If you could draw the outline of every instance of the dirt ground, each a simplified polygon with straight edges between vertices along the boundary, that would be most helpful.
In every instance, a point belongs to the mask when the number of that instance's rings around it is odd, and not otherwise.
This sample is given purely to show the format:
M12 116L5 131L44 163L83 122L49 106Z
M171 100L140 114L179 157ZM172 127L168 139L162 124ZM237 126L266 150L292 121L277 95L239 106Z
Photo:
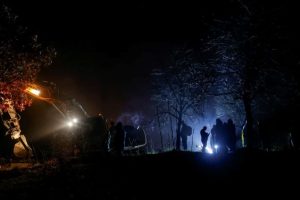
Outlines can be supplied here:
M185 152L170 152L161 154L133 157L123 157L119 158L90 156L74 159L49 161L48 163L31 165L27 164L11 166L9 170L0 169L0 199L31 199L35 198L42 199L86 199L90 198L101 199L192 199L200 199L207 196L212 198L217 197L234 199L244 197L255 198L276 196L282 193L287 198L293 195L299 195L299 174L300 167L299 158L299 152L266 153L260 152L239 152L227 155L214 155Z

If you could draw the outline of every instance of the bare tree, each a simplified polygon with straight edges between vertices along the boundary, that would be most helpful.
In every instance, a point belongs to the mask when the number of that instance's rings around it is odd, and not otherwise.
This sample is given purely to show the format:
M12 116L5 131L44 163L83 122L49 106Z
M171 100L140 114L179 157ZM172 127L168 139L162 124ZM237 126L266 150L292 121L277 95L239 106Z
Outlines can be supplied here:
M176 150L180 150L181 143L180 140L180 132L184 117L197 113L198 114L202 113L201 106L209 89L213 82L213 72L210 67L201 64L194 59L193 50L186 47L174 49L171 53L166 66L160 68L153 71L153 79L154 91L153 98L157 103L160 108L161 114L166 114L176 119Z
M282 88L290 88L292 82L287 80L286 76L280 68L282 64L275 59L280 57L279 48L275 45L280 44L282 39L276 23L276 19L270 18L270 12L266 12L262 7L261 9L256 5L256 9L252 9L253 4L248 5L243 3L242 1L238 1L241 9L236 16L232 16L221 20L216 20L206 44L207 48L203 51L206 55L208 59L208 65L212 66L216 72L216 80L214 88L211 92L214 96L222 97L221 101L236 108L241 108L242 104L246 122L246 133L247 145L249 148L253 147L253 137L254 113L259 110L255 108L260 107L260 111L267 111L260 105L264 104L275 105L277 99L282 103L284 98L286 98L287 90L282 90Z

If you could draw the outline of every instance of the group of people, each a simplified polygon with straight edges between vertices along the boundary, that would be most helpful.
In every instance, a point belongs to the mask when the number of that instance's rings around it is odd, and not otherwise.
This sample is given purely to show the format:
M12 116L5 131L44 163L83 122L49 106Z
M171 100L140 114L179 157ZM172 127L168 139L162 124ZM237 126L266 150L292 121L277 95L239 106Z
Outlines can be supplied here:
M236 129L232 119L228 119L227 123L223 123L221 119L217 118L219 119L216 119L216 124L212 126L211 133L211 145L213 148L215 152L231 152L235 151L236 141ZM207 132L207 128L205 125L201 130L200 132L202 145L203 145L202 149L205 151L206 150L209 133Z

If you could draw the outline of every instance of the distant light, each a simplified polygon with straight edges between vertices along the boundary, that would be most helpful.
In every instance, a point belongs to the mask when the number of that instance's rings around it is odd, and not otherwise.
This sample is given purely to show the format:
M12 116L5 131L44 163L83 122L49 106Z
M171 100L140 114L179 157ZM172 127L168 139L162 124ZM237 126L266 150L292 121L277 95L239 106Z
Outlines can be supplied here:
M72 121L71 121L66 124L70 127L72 127L74 125Z
M75 123L79 122L78 121L78 119L77 118L73 118L72 122Z
M34 95L39 96L41 92L40 91L40 90L29 87L25 90L28 92Z
M218 145L214 145L214 148L217 149L220 147Z
M209 147L206 147L206 152L210 154L213 154L213 150Z

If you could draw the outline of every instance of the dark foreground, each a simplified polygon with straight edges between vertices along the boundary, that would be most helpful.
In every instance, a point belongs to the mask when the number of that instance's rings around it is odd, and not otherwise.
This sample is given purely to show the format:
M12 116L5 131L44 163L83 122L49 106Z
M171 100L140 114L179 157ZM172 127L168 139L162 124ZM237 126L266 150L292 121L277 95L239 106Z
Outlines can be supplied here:
M252 152L240 152L233 154L221 156L183 152L172 152L163 154L134 157L124 157L120 159L107 158L101 158L94 156L38 166L30 169L18 169L7 171L0 171L0 199L59 199L85 199L89 198L104 199L169 199L173 198L180 199L199 199L203 197L228 199L228 197L234 199L248 198L275 197L279 195L284 195L285 199L294 195L298 196L300 192L300 173L299 152L272 153Z

